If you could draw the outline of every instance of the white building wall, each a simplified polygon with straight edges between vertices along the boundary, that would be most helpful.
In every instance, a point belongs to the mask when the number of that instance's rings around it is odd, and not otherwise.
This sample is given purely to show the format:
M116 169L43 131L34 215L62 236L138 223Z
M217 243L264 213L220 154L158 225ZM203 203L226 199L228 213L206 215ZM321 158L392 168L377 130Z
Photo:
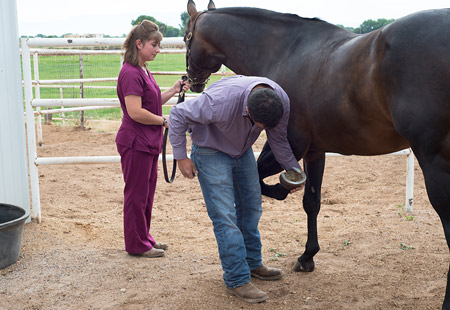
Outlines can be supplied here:
M27 160L25 126L23 102L19 41L16 0L0 0L0 112L0 203L6 203L15 205L30 211L30 201Z

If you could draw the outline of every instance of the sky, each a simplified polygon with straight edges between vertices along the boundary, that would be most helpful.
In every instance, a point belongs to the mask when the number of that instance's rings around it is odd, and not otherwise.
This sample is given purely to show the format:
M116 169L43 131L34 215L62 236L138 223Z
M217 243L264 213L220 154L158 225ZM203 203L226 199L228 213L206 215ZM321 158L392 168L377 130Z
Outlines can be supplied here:
M103 0L16 0L19 35L32 36L39 34L60 36L67 33L78 34L103 34L113 36L121 36L128 33L131 29L131 21L142 15L152 16L157 20L171 26L178 28L181 21L180 16L182 12L186 11L187 0L129 0L125 1ZM380 18L396 19L421 10L450 7L450 2L446 0L378 0L372 1L352 0L214 0L216 7L257 7L285 13L293 13L303 17L317 17L330 23L343 25L347 27L357 28L366 20L371 19L376 20ZM198 11L205 10L209 0L194 0Z

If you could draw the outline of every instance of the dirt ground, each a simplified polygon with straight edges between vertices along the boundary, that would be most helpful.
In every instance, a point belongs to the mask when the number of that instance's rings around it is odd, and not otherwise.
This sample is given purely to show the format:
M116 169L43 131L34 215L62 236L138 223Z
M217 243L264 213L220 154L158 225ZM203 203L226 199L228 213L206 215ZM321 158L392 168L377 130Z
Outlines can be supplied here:
M223 283L216 243L197 180L186 180L178 173L173 185L165 183L161 165L152 221L152 233L156 240L170 244L164 258L148 259L128 256L124 251L122 223L123 180L119 164L39 166L42 223L31 222L25 225L19 262L0 271L0 310L13 309L224 309L439 309L444 296L449 259L449 254L439 219L428 201L421 171L416 162L413 213L404 211L406 172L406 158L402 156L352 157L328 157L323 186L322 208L319 217L319 240L322 250L315 256L316 270L311 273L298 273L291 271L296 259L304 250L306 239L306 216L303 210L300 192L290 195L284 202L263 198L263 214L260 224L264 264L283 269L284 278L275 282L251 281L269 294L269 300L261 304L247 304L227 294ZM114 140L118 122L87 122L88 131L73 127L44 126L44 143L38 150L38 156L117 155ZM263 145L259 140L255 152Z

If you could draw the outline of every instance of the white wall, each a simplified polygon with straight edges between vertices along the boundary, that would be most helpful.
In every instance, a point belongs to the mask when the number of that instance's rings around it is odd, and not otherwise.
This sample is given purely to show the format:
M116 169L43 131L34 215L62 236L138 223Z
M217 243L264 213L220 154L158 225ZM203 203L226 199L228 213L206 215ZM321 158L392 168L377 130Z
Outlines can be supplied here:
M25 124L23 102L18 28L16 0L0 0L0 112L0 203L6 203L16 205L30 211L30 200L26 148Z

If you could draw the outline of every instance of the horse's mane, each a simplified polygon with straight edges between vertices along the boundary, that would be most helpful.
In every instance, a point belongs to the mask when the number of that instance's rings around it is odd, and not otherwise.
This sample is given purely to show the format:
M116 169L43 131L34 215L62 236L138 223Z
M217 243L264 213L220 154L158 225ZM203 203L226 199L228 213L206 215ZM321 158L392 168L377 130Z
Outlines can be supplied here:
M208 11L213 14L230 14L236 16L240 16L245 18L258 19L276 19L285 22L297 22L306 21L325 22L318 18L307 18L301 17L296 14L288 13L282 13L265 9L250 7L229 7L225 8L221 8Z

